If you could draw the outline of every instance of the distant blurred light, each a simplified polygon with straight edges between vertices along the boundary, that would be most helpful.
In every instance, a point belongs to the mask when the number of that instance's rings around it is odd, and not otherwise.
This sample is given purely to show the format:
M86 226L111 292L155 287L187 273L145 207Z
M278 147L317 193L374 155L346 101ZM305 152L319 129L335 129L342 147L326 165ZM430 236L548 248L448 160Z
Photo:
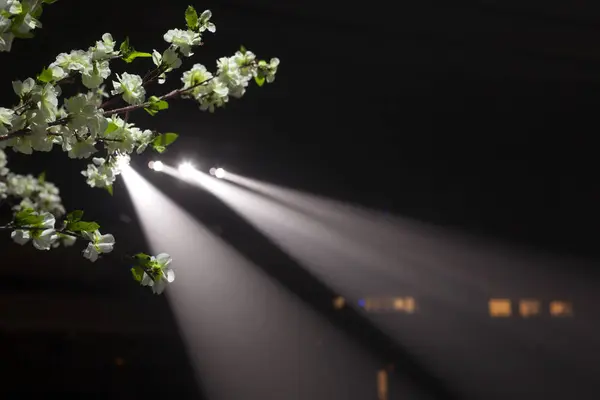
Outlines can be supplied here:
M196 170L196 168L189 162L183 162L183 163L179 165L178 169L181 174L186 177L191 177Z
M210 168L209 173L214 176L216 171L216 168L212 167L214 168Z
M224 177L226 175L226 171L222 168L217 168L214 175L218 178L220 179Z
M359 307L365 307L366 301L364 299L360 299L359 301L358 299L358 303Z
M489 299L489 312L490 316L495 317L510 317L512 313L512 307L510 299L501 299L495 298L497 299Z
M522 317L529 317L539 315L541 310L541 303L539 300L531 299L524 299L520 300L519 307L519 312Z
M336 309L340 309L344 307L345 305L345 300L343 297L339 296L333 299L333 307Z
M550 313L552 317L568 317L573 315L573 308L572 303L563 301L555 301L550 301Z

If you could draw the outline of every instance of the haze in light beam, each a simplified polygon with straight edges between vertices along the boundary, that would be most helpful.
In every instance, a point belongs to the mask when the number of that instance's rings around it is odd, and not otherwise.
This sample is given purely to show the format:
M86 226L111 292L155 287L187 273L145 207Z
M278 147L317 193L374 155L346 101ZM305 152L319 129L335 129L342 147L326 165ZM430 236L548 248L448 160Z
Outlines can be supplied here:
M312 399L317 400L364 398L372 397L375 392L374 371L379 367L374 359L359 348L329 322L307 309L303 303L203 227L189 214L180 208L130 167L123 175L141 224L154 252L165 251L172 255L177 276L166 292L175 314L195 367L209 398L215 400L280 398L294 400ZM164 172L178 177L178 172L165 164ZM207 194L190 189L188 195L195 196Z

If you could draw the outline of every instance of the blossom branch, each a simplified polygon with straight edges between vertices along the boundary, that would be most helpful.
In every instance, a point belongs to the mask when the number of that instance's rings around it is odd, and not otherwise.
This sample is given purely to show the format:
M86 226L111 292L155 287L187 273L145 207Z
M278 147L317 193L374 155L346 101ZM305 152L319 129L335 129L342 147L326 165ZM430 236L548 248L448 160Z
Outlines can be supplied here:
M207 79L202 82L189 87L184 89L177 89L157 98L160 100L164 100L176 97L194 89L197 87L204 85L213 79L214 79L214 75L213 77ZM125 113L137 110L148 106L150 105L149 101L141 104L128 106L111 110L106 111L102 114L105 116L110 116L114 114L118 114Z

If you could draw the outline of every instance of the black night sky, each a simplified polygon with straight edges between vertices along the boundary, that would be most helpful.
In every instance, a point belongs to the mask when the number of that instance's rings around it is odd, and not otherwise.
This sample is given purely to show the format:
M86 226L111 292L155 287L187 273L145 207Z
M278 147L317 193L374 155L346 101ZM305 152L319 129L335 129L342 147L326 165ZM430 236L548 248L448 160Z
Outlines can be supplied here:
M561 8L540 2L430 1L388 5L383 0L355 5L345 2L247 0L195 3L197 10L211 8L217 31L184 67L200 62L211 68L218 57L232 55L242 44L262 58L279 57L282 61L275 83L259 88L252 84L245 97L212 114L200 112L194 102L174 100L169 110L153 118L143 113L131 117L141 127L180 133L179 141L160 159L174 166L183 159L196 161L205 170L216 164L243 176L373 209L411 222L443 233L440 248L422 245L418 250L440 260L431 270L446 270L430 279L449 284L443 297L423 301L422 313L410 318L380 316L369 318L352 310L331 310L332 283L320 280L211 194L145 168L156 155L149 151L132 159L132 165L146 179L251 262L270 280L270 289L257 289L272 323L278 325L277 291L289 291L299 311L281 322L299 342L280 363L268 361L278 344L250 339L222 348L231 364L214 366L232 372L219 380L192 370L193 358L204 355L185 346L167 297L157 297L135 285L120 257L89 264L76 249L59 249L46 254L12 243L7 232L0 242L0 393L3 398L24 398L25 393L73 395L95 398L188 398L241 399L232 387L255 386L246 399L377 399L375 370L392 362L390 398L582 399L597 398L598 350L598 235L600 224L597 155L597 108L600 103L600 33L597 7L578 5ZM46 8L35 39L15 41L12 53L0 53L0 105L9 106L15 102L10 81L34 76L59 53L89 46L109 31L118 43L127 35L138 50L164 49L163 33L184 24L183 13L190 1L60 1ZM66 209L84 209L128 251L149 250L122 178L117 181L114 195L88 187L80 173L87 162L71 159L57 150L26 157L7 150L11 169L20 173L42 173L60 187ZM487 314L487 299L500 296L573 300L576 317L564 320L492 321ZM472 279L487 276L494 290L467 294L451 276L453 264ZM426 281L396 286L403 296L410 287L425 294ZM152 63L140 58L130 68L142 75ZM245 377L239 364L256 363L257 376ZM179 87L176 72L160 92ZM355 348L373 364L347 356ZM217 324L197 313L194 324ZM301 315L313 313L317 322L304 324ZM414 233L414 243L427 242L426 233ZM118 59L113 64L117 73L126 65ZM391 283L382 295L394 295ZM227 299L229 285L217 298Z

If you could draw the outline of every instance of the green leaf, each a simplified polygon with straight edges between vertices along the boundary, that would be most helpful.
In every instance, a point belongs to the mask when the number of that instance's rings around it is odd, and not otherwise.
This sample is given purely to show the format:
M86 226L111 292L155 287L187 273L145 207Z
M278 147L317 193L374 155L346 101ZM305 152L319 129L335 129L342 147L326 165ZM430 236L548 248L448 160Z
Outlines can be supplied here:
M101 227L95 222L76 221L78 222L71 222L67 224L67 230L75 232L88 232L92 233L99 229Z
M131 48L129 42L129 37L126 37L125 41L120 45L120 53L121 51L122 55L126 55L130 53L131 52Z
M41 184L45 183L46 175L45 171L41 173L38 177L38 182Z
M135 266L131 268L131 270L133 277L137 282L141 282L143 278L145 272L143 267L139 266Z
M143 253L137 253L132 257L138 261L145 262L143 263L148 262L151 260L151 256L147 254Z
M113 196L113 187L114 186L110 185L106 187L106 189L111 196Z
M165 146L165 147L171 144L176 141L179 135L175 133L169 132L170 133L165 133L158 136L153 140L153 144L158 145Z
M144 108L145 111L152 116L156 115L159 112L155 110L150 108Z
M159 98L155 96L151 96L149 99L149 103L148 107L144 108L149 114L153 116L157 114L158 112L159 111L170 108L168 102L164 100L160 100Z
M83 216L84 212L85 211L79 210L75 210L68 214L66 218L68 222L77 222L81 220Z
M131 63L135 59L141 57L145 58L149 57L153 57L151 53L144 52L140 52L133 50L132 51L122 58L126 63Z
M241 53L245 55L247 51L248 50L244 47L246 46L241 45L240 50Z
M34 226L43 222L43 217L39 216L33 209L29 208L25 208L17 213L15 216L15 224L18 226Z
M43 3L48 4L52 4L56 2L57 1L59 0L43 0Z
M255 81L259 87L263 86L265 82L265 77L263 76L255 76Z
M153 149L159 153L160 154L164 153L166 151L166 147L158 145L153 145Z
M37 80L41 82L48 83L52 81L53 79L53 75L51 70L46 68L44 68L42 72L37 76Z
M119 129L119 126L112 121L110 121L104 133L105 134L109 134Z
M199 21L197 12L194 7L190 5L186 10L185 13L185 17L187 25L187 26L190 30L195 31L197 30L199 25Z

